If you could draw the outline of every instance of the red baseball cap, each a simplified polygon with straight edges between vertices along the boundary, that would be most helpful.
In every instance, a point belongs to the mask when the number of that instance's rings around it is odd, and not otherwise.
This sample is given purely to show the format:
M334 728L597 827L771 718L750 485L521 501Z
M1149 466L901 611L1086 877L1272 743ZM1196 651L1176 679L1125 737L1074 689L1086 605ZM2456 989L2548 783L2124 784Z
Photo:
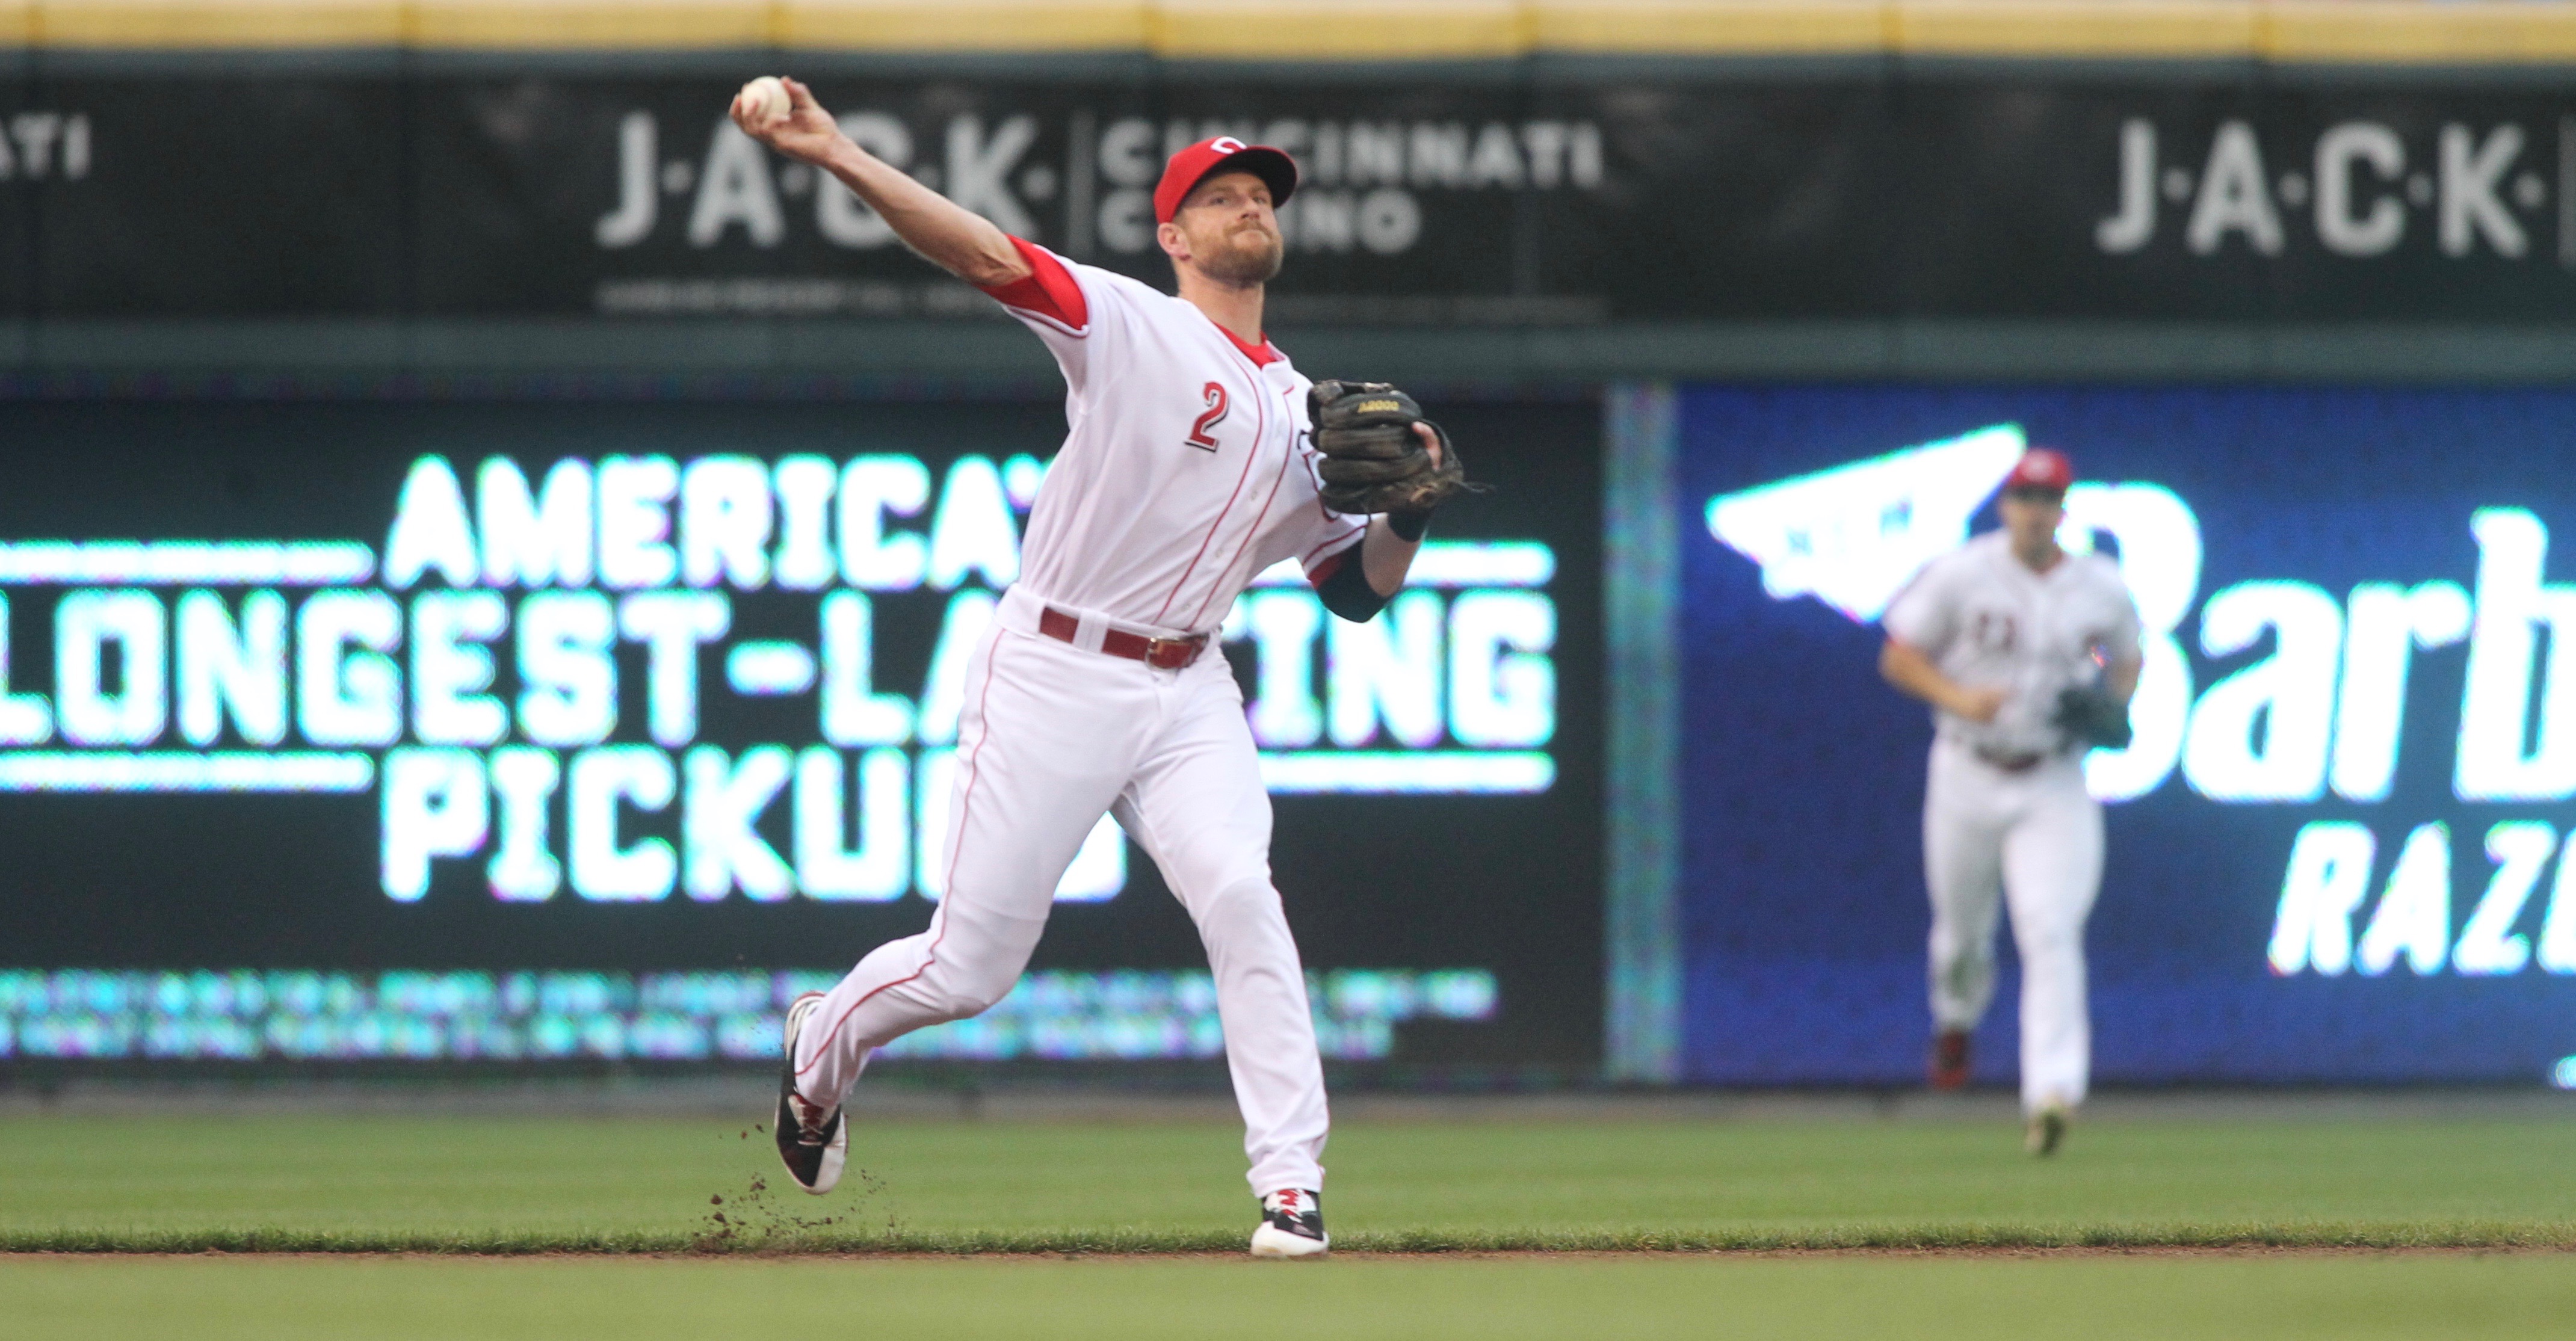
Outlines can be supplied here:
M1232 136L1219 136L1187 146L1171 156L1153 196L1157 223L1171 222L1186 195L1198 184L1221 169L1248 171L1261 178L1270 189L1273 206L1284 205L1298 184L1298 170L1288 154L1274 147L1248 144Z
M2063 453L2049 448L2030 448L2017 462L2004 481L2003 489L2008 492L2018 490L2043 490L2062 493L2071 486L2075 478L2070 461Z

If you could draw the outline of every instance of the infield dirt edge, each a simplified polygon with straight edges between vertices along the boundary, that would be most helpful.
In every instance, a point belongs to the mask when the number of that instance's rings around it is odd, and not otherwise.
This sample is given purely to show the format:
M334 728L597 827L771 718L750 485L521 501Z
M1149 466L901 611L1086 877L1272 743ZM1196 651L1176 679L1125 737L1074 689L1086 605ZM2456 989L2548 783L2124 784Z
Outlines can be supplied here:
M2043 1228L1861 1227L1804 1234L1598 1232L1468 1235L1400 1231L1349 1235L1335 1249L1343 1257L1778 1255L2259 1255L2275 1253L2576 1252L2576 1223L2495 1225L2146 1226ZM1243 1255L1241 1236L1230 1231L1173 1233L821 1234L737 1228L733 1231L610 1235L337 1235L304 1231L247 1230L118 1232L86 1230L0 1232L0 1255L153 1257L195 1255L334 1257L369 1256L484 1258L755 1257L759 1258L1186 1257Z

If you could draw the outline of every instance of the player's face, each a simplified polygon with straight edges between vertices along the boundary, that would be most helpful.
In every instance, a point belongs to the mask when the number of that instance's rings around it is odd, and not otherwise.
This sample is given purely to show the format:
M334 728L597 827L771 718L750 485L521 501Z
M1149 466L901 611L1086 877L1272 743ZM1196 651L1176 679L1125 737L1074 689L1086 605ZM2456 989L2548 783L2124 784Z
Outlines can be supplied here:
M2045 490L2010 490L2002 495L1998 505L2004 527L2010 533L2016 549L2026 553L2037 551L2052 539L2064 515L2062 496Z
M1164 238L1165 250L1212 278L1229 283L1261 283L1275 277L1281 267L1284 249L1268 185L1252 172L1226 172L1201 181L1184 200Z

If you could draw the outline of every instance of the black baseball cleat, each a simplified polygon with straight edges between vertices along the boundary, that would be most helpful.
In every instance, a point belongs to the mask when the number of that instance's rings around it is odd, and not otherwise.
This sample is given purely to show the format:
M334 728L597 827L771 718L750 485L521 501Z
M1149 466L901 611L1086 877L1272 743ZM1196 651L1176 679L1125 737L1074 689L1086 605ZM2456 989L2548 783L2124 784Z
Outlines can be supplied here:
M778 1151L792 1179L807 1193L820 1195L834 1188L843 1170L847 1151L847 1132L840 1107L826 1109L805 1099L795 1088L797 1042L800 1029L824 1000L824 994L810 991L798 997L790 1006L784 1022L784 1059L779 1101L773 1125Z
M1262 1199L1263 1221L1251 1236L1250 1251L1254 1257L1283 1258L1308 1257L1326 1252L1330 1239L1324 1228L1318 1191L1289 1188L1270 1193Z
M1937 1031L1928 1060L1927 1077L1930 1088L1943 1091L1960 1090L1966 1086L1971 1074L1970 1034L1964 1029L1948 1028Z
M2072 1121L2072 1111L2064 1104L2050 1103L2027 1116L2025 1132L2025 1150L2031 1155L2042 1158L2054 1155L2062 1144Z

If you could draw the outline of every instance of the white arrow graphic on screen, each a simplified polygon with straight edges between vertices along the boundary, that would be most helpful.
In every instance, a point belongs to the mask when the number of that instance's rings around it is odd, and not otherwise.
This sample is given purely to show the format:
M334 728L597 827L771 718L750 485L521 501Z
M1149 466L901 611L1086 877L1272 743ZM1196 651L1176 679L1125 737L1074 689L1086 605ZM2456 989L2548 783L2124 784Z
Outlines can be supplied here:
M2005 423L1948 439L1714 498L1706 510L1712 536L1761 565L1765 591L1777 600L1811 595L1863 624L1874 620L1924 563L1965 541L1969 522L2027 448L2022 428Z

